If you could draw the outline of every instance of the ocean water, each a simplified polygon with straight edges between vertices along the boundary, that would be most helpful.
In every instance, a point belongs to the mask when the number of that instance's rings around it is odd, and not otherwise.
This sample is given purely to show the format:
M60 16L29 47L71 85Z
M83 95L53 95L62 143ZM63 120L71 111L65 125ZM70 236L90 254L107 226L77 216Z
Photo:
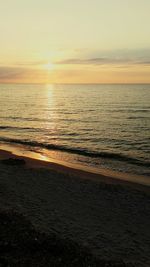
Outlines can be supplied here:
M150 157L149 159L150 143L150 85L97 85L93 84L83 85L42 85L0 84L0 145L7 144L19 146L29 151L33 151L49 157L69 162L87 166L92 166L98 169L104 168L128 173L149 175Z

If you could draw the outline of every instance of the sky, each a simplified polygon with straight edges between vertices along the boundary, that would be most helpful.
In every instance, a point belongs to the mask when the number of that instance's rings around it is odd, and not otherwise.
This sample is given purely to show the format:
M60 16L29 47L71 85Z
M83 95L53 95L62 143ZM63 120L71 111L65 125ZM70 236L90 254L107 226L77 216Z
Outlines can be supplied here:
M0 81L2 83L150 83L150 0L56 0L2 0L0 7Z

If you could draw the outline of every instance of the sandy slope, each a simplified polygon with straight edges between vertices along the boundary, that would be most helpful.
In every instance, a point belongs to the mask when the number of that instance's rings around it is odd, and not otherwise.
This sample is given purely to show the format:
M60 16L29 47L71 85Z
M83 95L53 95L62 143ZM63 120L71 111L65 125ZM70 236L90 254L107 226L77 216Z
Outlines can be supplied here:
M79 178L76 174L67 174L60 171L34 168L23 166L14 166L6 165L1 162L0 167L1 172L0 179L0 204L2 208L12 209L26 215L39 229L48 233L54 232L59 234L64 237L68 237L84 245L89 246L92 251L104 258L117 260L121 258L126 262L130 262L139 267L150 267L150 235L149 231L150 213L150 200L148 191L144 191L132 188L128 185L112 184L107 184L103 182L97 182Z

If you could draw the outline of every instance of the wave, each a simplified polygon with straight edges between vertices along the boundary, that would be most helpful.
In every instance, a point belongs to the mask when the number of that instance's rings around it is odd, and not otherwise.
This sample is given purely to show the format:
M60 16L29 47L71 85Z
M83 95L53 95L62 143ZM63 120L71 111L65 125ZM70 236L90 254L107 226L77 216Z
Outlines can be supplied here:
M127 117L127 119L132 120L138 120L136 119L140 120L138 119L142 120L140 119L145 119L149 120L149 117L143 116L131 116Z
M41 120L43 122L52 121L47 119L42 118L30 117L22 117L16 116L18 117L14 116L11 116L7 117L1 116L0 118L3 119L5 119L9 121L9 120L22 121L32 121L30 122L35 121L39 122L38 121L40 122Z
M122 109L121 108L115 109L116 108L112 109L111 108L107 110L104 111L110 114L115 113L123 113L127 114L130 113L128 114L133 113L131 114L138 113L149 113L150 111L150 109L149 108L141 109L130 109L126 108Z
M0 126L0 130L19 130L24 131L22 130L35 131L41 131L44 129L38 128L24 127L10 126Z
M10 131L8 130L13 131L23 131L25 130L31 132L40 132L44 133L43 132L47 133L47 131L49 136L51 135L52 137L53 133L54 132L50 132L51 130L51 129L35 128L29 127L25 127L9 126L0 126L0 130L4 131L6 130ZM66 140L67 137L68 135L71 141L71 137L75 137L79 135L78 134L73 132L74 133L70 132L72 133L67 133L67 136L66 136L65 132L64 134L62 133L61 135L63 136L59 138L62 140ZM53 136L53 140L55 140L58 138L54 137ZM85 135L84 133L80 135ZM64 137L65 135L66 137L66 138ZM84 140L89 140L87 139L86 139Z
M34 117L29 118L31 117L26 117L12 116L6 117L8 116L1 116L0 118L2 119L13 120L28 121L42 121L45 119L35 118L36 117L32 118Z
M42 118L30 117L21 117L17 116L19 117L9 116L10 117L4 116L0 116L1 119L4 119L10 121L22 121L37 122L52 122L53 124L53 119ZM71 122L76 122L79 120L72 118L54 118L60 121Z
M0 142L10 143L23 145L37 148L41 148L51 150L55 150L84 156L94 158L105 158L113 160L124 161L133 164L148 167L150 167L150 163L148 161L140 160L136 158L131 157L123 154L110 152L102 151L101 152L91 151L85 149L81 149L60 145L43 143L35 141L31 141L23 139L24 140L9 138L1 137L0 140Z

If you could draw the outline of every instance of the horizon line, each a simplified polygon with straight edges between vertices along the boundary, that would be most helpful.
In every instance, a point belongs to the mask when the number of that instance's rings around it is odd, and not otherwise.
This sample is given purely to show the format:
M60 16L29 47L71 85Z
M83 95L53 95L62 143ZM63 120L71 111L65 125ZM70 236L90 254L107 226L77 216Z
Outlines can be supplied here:
M94 85L118 85L116 84L121 85L135 85L133 84L138 85L150 85L150 82L146 83L148 82L143 83L145 82L138 82L140 83L134 82L127 83L119 82L114 83L116 82L111 83L107 82L109 83L93 83L95 82L88 83L84 82L86 83L47 83L41 82L43 83L29 82L21 82L23 83L19 82L0 82L0 84L14 84L18 85L16 84L20 85L18 84L22 85L20 84L26 85L27 83L27 85L31 84L36 85L91 85L89 84Z

